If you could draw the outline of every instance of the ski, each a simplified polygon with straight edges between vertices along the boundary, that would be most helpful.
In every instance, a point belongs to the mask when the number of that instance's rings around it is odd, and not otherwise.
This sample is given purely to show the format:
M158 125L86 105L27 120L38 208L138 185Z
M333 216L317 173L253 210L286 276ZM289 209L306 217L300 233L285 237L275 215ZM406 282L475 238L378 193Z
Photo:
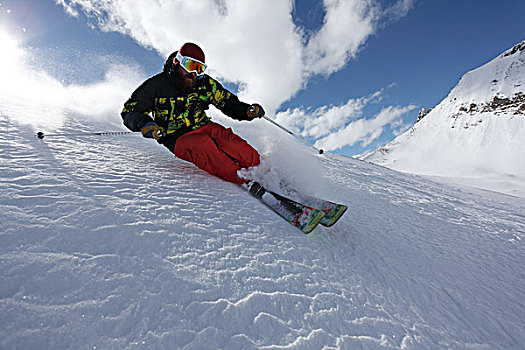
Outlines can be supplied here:
M324 212L325 216L321 219L320 224L327 227L333 226L342 216L348 208L346 205L336 203L300 193L285 183L281 183L281 188L283 192L295 199L311 207L315 208Z
M250 182L242 186L242 187L247 190L256 198L262 201L263 203L286 221L294 226L306 234L311 233L321 221L326 214L325 212L300 203L276 193L267 190L257 182Z
M312 196L302 195L304 199L304 203L325 213L325 216L321 219L320 224L327 227L333 226L342 216L348 208L346 205L336 203L329 201L323 200Z

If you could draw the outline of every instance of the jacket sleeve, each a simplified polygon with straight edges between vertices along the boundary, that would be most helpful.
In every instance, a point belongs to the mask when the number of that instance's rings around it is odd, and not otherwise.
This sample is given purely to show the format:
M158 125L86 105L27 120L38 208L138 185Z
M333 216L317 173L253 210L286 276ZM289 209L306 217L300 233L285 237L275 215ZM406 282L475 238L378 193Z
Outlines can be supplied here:
M221 110L224 114L234 119L239 120L252 120L253 118L249 117L247 113L250 106L249 104L240 101L237 96L232 93L226 89L217 81L209 77L212 88L212 94L211 103L216 107Z
M154 121L149 114L153 110L155 103L155 92L150 80L147 80L133 92L131 96L124 105L121 115L125 126L132 131L139 131L146 123Z

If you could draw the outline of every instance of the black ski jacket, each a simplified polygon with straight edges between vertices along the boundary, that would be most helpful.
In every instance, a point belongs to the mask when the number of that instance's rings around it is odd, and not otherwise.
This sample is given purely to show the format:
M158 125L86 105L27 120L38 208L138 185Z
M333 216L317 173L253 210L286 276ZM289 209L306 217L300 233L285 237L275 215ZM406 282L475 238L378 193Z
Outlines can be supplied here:
M211 121L204 111L212 104L229 117L239 120L253 120L247 114L250 104L239 101L238 97L227 90L217 81L207 75L198 76L196 86L189 91L184 92L184 87L168 71L166 63L164 71L148 79L137 88L125 104L121 114L124 124L132 131L139 131L147 123L153 121L166 130L167 134L160 142L173 152L176 139L186 133L199 128ZM166 61L171 63L174 53Z

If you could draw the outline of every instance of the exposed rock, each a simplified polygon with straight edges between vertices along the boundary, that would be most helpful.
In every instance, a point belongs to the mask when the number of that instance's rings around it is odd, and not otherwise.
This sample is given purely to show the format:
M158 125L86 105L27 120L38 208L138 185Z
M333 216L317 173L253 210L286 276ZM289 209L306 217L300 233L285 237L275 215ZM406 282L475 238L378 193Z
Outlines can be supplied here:
M423 118L429 113L432 111L432 108L423 108L419 111L418 115L418 119L417 117L416 123L420 121Z
M519 51L525 51L525 41L518 44L516 45L511 49L505 53L504 52L503 57L506 57L514 54L518 52Z
M491 112L497 115L503 112L514 109L514 115L520 114L525 115L525 94L520 92L515 94L512 98L501 96L494 96L491 102L475 104L477 103L472 103L467 106L463 105L459 107L459 113L453 115L450 117L456 119L462 113L468 113L472 115L476 113L483 112Z
M501 107L510 105L513 102L508 98L501 98L497 96L494 96L493 100L490 104L490 106L494 109L500 108Z
M390 151L389 149L384 147L381 147L377 149L378 152L384 155L389 153Z

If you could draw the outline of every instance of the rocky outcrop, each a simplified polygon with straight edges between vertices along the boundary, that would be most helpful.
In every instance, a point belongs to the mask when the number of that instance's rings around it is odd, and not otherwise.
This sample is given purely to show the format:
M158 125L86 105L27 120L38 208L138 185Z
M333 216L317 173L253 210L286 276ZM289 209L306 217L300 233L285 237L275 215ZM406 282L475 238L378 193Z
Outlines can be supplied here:
M423 108L419 111L418 115L418 119L417 117L416 123L420 121L422 119L429 113L432 111L432 108Z
M503 57L507 57L516 53L519 51L525 51L525 41L518 44L516 45L511 49L503 54Z
M506 97L502 96L494 96L490 102L477 104L476 103L472 103L468 105L463 105L459 108L459 112L467 113L471 114L487 112L491 112L497 115L501 113L508 113L510 110L515 115L522 114L520 115L525 115L525 93L518 92L511 98Z

